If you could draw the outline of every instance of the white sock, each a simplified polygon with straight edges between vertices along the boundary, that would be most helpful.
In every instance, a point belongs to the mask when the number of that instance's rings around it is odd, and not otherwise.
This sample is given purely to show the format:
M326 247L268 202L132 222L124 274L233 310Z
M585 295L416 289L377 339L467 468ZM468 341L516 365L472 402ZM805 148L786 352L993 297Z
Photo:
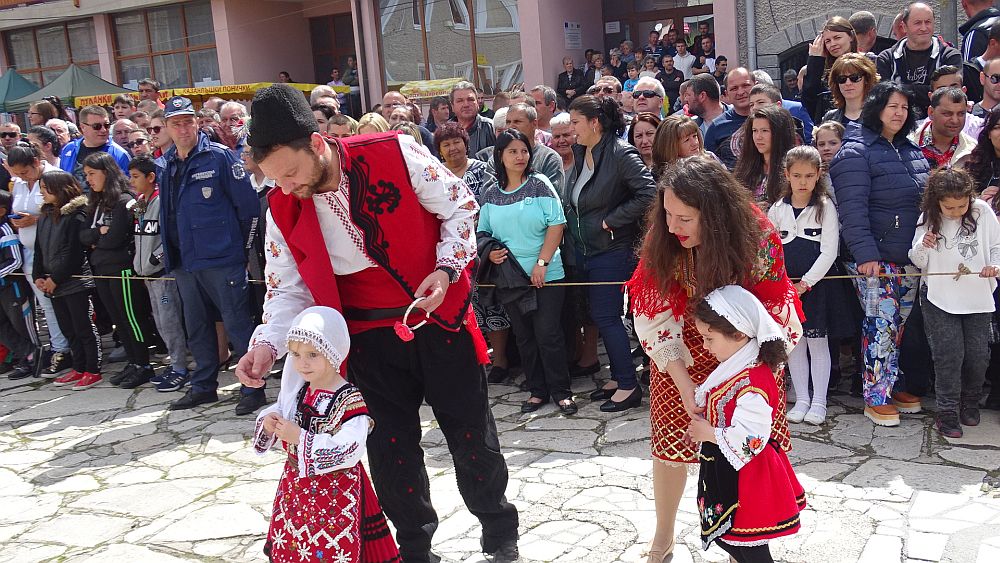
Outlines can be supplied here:
M807 338L809 354L811 365L811 376L813 387L812 405L824 407L824 413L827 402L827 394L832 365L827 336L819 338Z
M792 385L796 396L794 410L807 411L810 404L809 397L809 373L810 369L807 351L807 338L801 338L789 355L788 366L792 381ZM829 379L829 373L826 378Z

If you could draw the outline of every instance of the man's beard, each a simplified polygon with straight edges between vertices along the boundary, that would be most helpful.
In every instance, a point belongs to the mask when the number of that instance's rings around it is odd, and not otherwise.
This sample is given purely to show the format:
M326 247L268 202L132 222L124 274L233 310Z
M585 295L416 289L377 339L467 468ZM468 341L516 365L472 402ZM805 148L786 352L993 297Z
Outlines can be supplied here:
M316 154L310 150L309 153L312 158L314 167L312 179L306 184L299 187L294 190L293 194L300 199L308 199L314 196L323 187L329 183L331 175L329 168L329 162L321 158Z

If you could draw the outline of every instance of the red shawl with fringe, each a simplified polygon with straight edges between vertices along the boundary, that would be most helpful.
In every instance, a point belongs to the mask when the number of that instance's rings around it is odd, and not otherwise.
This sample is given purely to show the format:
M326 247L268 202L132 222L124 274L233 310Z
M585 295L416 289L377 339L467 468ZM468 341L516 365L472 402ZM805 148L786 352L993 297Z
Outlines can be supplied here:
M785 262L780 237L768 218L757 206L752 206L764 234L757 256L757 261L741 285L756 296L780 326L788 326L788 312L793 306L801 322L805 320L799 297L785 270ZM644 261L640 262L631 280L626 284L633 314L651 317L669 310L678 321L685 313L690 295L696 287L693 250L683 262L667 295L661 293L654 272L646 267Z

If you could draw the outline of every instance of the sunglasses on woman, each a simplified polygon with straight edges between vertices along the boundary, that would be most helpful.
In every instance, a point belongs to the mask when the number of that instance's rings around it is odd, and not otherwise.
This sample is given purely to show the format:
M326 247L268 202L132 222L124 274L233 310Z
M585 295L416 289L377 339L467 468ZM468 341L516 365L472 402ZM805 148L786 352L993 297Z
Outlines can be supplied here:
M144 139L141 139L141 138L134 141L130 141L126 143L127 147L131 149L136 147L137 146L141 146L146 144L148 140Z
M649 99L660 96L657 92L649 90L643 90L639 91L634 91L632 95L634 99L639 99L637 98L643 97Z
M146 128L147 133L152 134L158 134L162 131L163 127L161 126L151 126Z
M848 75L841 75L836 77L836 82L839 84L844 84L849 81L853 83L858 83L864 80L864 76L859 73L855 73Z

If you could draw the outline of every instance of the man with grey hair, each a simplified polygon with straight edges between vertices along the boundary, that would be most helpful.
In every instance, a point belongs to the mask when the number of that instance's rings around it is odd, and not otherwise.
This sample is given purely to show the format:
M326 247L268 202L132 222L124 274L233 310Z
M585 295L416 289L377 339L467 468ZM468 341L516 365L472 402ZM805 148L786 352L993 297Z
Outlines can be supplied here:
M639 79L634 89L630 94L634 100L634 114L646 112L652 113L662 119L665 117L663 110L663 104L665 97L665 91L663 85L659 80L648 76Z
M309 100L310 105L314 105L320 97L337 97L337 93L332 87L325 85L319 85L311 90Z
M235 101L227 101L221 107L219 113L221 125L233 133L237 140L237 143L233 150L238 159L242 155L245 144L245 139L244 126L248 118L247 109L243 104Z
M783 73L781 90L784 98L794 100L798 100L800 97L800 92L798 86L798 73L793 69L788 69Z
M530 94L534 98L535 104L535 108L538 114L538 129L551 133L551 127L550 122L556 111L557 107L557 96L555 90L545 85L538 85L530 90Z
M381 116L389 123L394 123L390 118L395 110L399 108L405 108L409 110L410 101L404 94L398 91L387 91L382 98ZM436 146L433 142L433 136L427 128L419 124L415 124L420 134L422 144L433 156L437 157L438 155ZM327 96L323 96L312 104L318 103L328 98ZM411 115L407 120L411 119L412 117L412 111L408 111Z
M138 126L130 120L126 119L120 119L111 124L111 135L114 142L127 150L128 137L130 132L138 129Z
M454 120L466 130L469 136L468 151L469 156L474 157L481 149L495 145L496 136L492 121L480 115L478 96L475 86L466 80L453 85L449 95L450 101L455 115Z
M636 62L636 56L634 50L634 43L630 40L625 40L620 43L621 59L622 63L626 64L630 62Z
M537 140L537 124L538 118L536 110L530 103L515 103L507 108L506 117L506 128L517 130L527 137L531 146L531 155L530 167L536 172L546 175L561 197L564 193L564 176L562 164L562 159L557 152ZM486 162L491 173L495 174L496 165L492 153Z
M57 136L59 140L60 146L64 146L70 143L71 138L67 122L61 119L53 118L46 122L45 126L51 129Z
M863 53L872 52L876 43L877 37L877 22L875 17L870 11L858 11L850 16L849 21L855 31L858 47L858 52Z

